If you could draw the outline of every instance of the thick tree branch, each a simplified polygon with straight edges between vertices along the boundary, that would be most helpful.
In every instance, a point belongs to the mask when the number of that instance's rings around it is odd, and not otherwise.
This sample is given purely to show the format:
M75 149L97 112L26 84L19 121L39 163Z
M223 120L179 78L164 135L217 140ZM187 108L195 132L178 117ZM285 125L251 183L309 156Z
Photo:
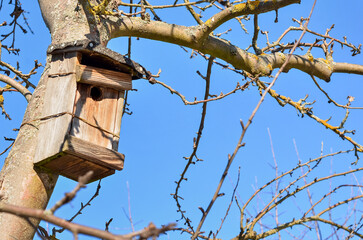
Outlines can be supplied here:
M39 0L43 15L46 23L50 29L53 43L58 43L86 38L105 45L112 37L131 36L146 38L170 43L195 49L202 53L217 57L231 64L236 68L252 73L247 75L258 83L258 76L265 76L270 75L273 69L280 68L275 78L268 87L260 88L264 93L246 125L241 122L242 132L234 153L228 157L226 166L216 190L215 195L207 209L195 232L193 238L200 238L200 232L206 216L220 193L221 187L237 152L244 145L242 141L245 133L267 93L272 94L272 87L281 71L287 71L294 68L328 81L334 72L354 73L363 75L363 66L345 63L334 63L330 55L323 59L317 59L307 54L302 56L283 53L285 48L290 48L293 43L289 43L288 47L277 45L282 48L273 48L268 44L272 54L261 54L257 55L247 52L225 40L211 36L212 31L228 21L239 16L258 14L279 9L294 3L299 3L301 0L270 0L248 1L244 4L234 0L234 6L230 5L230 0L217 2L227 9L220 11L205 22L198 21L199 25L190 27L174 25L159 21L150 21L150 18L120 17L119 12L108 12L113 16L103 16L110 1L80 0L55 1ZM50 214L49 211L35 210L45 207L56 181L57 176L52 174L35 172L33 168L34 144L37 140L37 124L31 128L27 126L22 127L17 141L5 164L0 179L0 187L6 197L0 204L0 211L8 211L20 215L21 219L9 214L1 214L7 217L0 217L0 233L13 233L25 229L26 234L20 233L18 239L30 238L33 233L27 229L29 225L23 218L33 221L37 218L59 221L76 235L81 232L84 226L67 222ZM45 73L43 79L35 92L23 122L39 118L44 104L44 84L49 76ZM263 236L257 234L254 230L256 222L269 213L282 202L275 198L260 213L252 223L245 234L242 230L239 239L256 239ZM123 236L119 239L133 238L137 235L143 239L171 229L172 225L158 229L151 224L144 232L148 232L145 236L138 232ZM289 194L288 190L292 189L293 184L276 195L288 198L312 185L308 183ZM341 127L335 127L318 118L314 119L318 122L338 133L343 136L347 131L340 131ZM320 218L319 216L310 217L311 221L322 221L339 228L344 228L345 224L340 225ZM325 39L321 45L325 53L329 53L326 46L332 46L333 39L328 45L324 43L330 37L322 37ZM184 0L184 6L192 8L200 1L189 3L189 0ZM278 101L293 104L292 100L279 97ZM302 111L306 111L305 103L296 103ZM345 230L351 233L358 230L346 226ZM243 214L241 214L241 231L243 228ZM355 145L357 151L363 149L360 145ZM142 13L146 7L141 0ZM212 99L202 101L205 106ZM340 206L346 202L341 202L331 207ZM113 234L110 238L99 236L105 239L115 239ZM309 32L305 25L301 30ZM276 230L280 231L279 227L284 226L277 224ZM26 206L19 209L13 205ZM284 228L293 226L289 222ZM299 39L293 47L299 46ZM102 4L94 6L90 2ZM135 16L141 12L136 12L131 15ZM8 221L9 217L17 219ZM309 218L302 217L301 221ZM88 227L85 231L93 230ZM39 224L35 220L33 225ZM320 177L319 181L326 180ZM28 199L37 199L32 202ZM150 5L149 10L154 10ZM216 1L208 1L212 4ZM198 146L198 138L195 145ZM312 44L310 49L316 45ZM183 175L181 181L185 180Z
M25 87L15 80L5 75L1 74L0 75L0 81L1 81L11 86L20 92L26 99L29 102L32 95L30 91Z
M241 69L253 74L266 76L271 74L273 69L280 68L286 59L287 54L279 53L263 54L259 56L245 51L225 40L211 36L207 37L203 43L199 37L203 27L197 26L193 26L189 27L165 23L158 21L145 21L140 18L111 18L106 21L112 38L124 36L133 36L156 40L180 45L191 48L221 59L231 64L237 69ZM293 55L290 59L284 71L286 72L293 68L297 69L320 78L328 82L333 72L338 72L351 73L363 75L363 66L354 64L344 63L337 63L320 58L315 59L308 55Z
M292 56L296 48L306 32L306 30L304 30L301 34L299 38L285 60L280 69L275 76L268 88L266 88L261 97L259 101L251 114L248 120L246 125L240 120L242 131L237 145L232 155L228 154L228 159L227 164L224 170L217 188L212 199L209 204L207 210L203 214L202 218L199 223L197 228L191 240L193 240L197 237L207 215L216 200L220 195L220 190L227 175L230 167L240 148L244 146L243 140L245 135L255 116L266 96L269 90L273 87L282 71L284 70ZM310 19L317 0L315 0L312 8L308 18L303 27L306 29ZM251 231L246 232L246 239L253 238L249 236L249 232L254 235L254 231L252 231L254 227L253 224L258 217L257 215L255 219L251 225Z
M300 0L268 0L266 1L247 1L247 2L234 5L223 10L214 15L206 21L203 27L203 34L199 38L203 39L207 38L211 32L224 23L236 17L244 15L259 14L279 9L295 3L300 3Z
M358 74L363 75L363 65L354 64L348 63L334 63L333 66L333 70L334 72L347 73Z

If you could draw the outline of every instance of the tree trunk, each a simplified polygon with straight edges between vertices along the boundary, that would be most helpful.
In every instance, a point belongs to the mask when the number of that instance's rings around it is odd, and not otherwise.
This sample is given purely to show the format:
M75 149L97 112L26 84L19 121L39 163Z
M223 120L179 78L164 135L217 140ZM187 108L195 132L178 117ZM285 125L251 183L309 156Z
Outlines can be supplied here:
M45 208L53 190L58 177L57 175L36 172L33 168L33 158L35 151L37 139L37 127L39 123L33 121L31 124L24 125L20 130L17 138L6 160L0 175L0 191L5 202L20 206L43 209ZM27 222L23 219L10 214L0 213L0 235L1 239L32 239L36 230ZM45 71L33 96L27 108L23 121L26 122L39 117L43 106L44 85L47 80L47 75ZM36 226L39 221L33 219L32 224Z
M38 0L44 20L52 35L52 44L59 44L65 42L72 42L76 40L89 40L104 45L112 38L131 35L180 45L192 48L221 59L231 64L235 67L260 76L269 75L273 69L279 68L284 64L287 55L279 52L257 56L239 48L227 41L211 36L210 33L233 17L241 15L257 14L275 10L301 1L298 0L286 0L258 2L257 6L246 3L240 3L234 7L228 8L214 15L204 25L187 27L138 17L100 16L93 11L87 0ZM0 196L4 202L26 207L44 209L48 202L57 180L58 176L50 173L43 173L33 170L33 158L39 141L38 136L39 121L33 121L41 117L44 104L45 87L48 79L47 66L28 106L16 141L6 160L0 175ZM363 66L355 64L336 63L329 59L312 59L305 55L294 55L285 69L295 68L328 81L332 73L341 72L363 74ZM36 229L29 224L37 226L38 221L34 220L30 223L23 219L9 214L0 213L0 240L15 239L27 240L33 238ZM358 147L358 151L363 151L363 147L353 143ZM96 1L108 4L111 1ZM51 58L48 56L47 65L48 67ZM231 10L234 15L230 15Z
M13 147L5 161L3 168L0 174L0 192L2 201L16 205L32 208L45 209L57 181L58 176L50 173L39 172L33 169L33 160L38 139L38 131L39 121L32 121L41 117L44 101L44 96L46 83L48 79L47 68L46 67L24 115L23 123L28 123L21 126L19 133ZM93 16L86 16L83 10L86 6L78 4L78 1L72 0L62 0L54 1L38 0L42 11L43 18L52 35L52 44L72 41L76 40L87 39L102 43L107 42L107 36L102 37L98 28L97 19ZM35 229L39 221L33 218L31 222L16 216L4 213L0 213L0 240L15 239L24 240L33 239L35 233ZM49 66L50 59L48 56L47 65Z

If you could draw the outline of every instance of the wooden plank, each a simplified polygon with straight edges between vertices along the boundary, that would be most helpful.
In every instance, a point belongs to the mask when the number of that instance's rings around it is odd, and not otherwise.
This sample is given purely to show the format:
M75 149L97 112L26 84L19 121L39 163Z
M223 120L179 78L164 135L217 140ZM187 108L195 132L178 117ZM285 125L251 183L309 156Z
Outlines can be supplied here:
M90 180L90 182L97 180L112 174L116 171L108 168L80 158L69 154L68 157L73 157L78 159L77 164L71 167L64 169L61 171L61 175L74 180L77 181L80 176L83 176L88 172L92 170L93 174Z
M72 136L68 136L63 147L62 151L79 157L91 162L107 167L118 170L122 170L124 161L124 155L113 150L102 147Z
M65 112L71 113L73 111L73 107L76 90L76 81L75 74L77 58L77 53L65 53L67 54L53 55L52 58L48 80L46 84L46 91L44 99L44 106L42 112L42 117L45 117ZM72 116L68 114L61 115L63 116L54 117L41 121L39 128L39 134L37 146L34 159L35 163L54 155L60 152L65 138L70 129Z
M84 83L111 88L119 90L132 90L132 79L130 74L99 68L91 66L77 65L77 81Z
M114 131L113 131L116 135L120 136L121 124L123 110L124 104L124 97L125 91L120 91L118 95L117 105L116 108L116 112L114 122ZM114 135L112 143L112 149L116 151L118 150L119 137L115 137Z
M78 158L74 157L72 157L72 155L64 153L59 153L61 154L58 154L49 158L50 159L45 160L39 164L37 164L45 167L51 170L55 173L59 173L59 174L65 169L71 168L77 164L78 160Z
M89 182L95 181L115 173L115 170L86 160L74 155L63 152L41 162L36 164L36 165L44 171L49 171L63 176L71 179L77 181L79 177L85 175L89 171L93 171L93 174Z
M92 99L91 94L92 89L94 86L87 84L78 83L78 84L73 113L77 116L87 121L87 123L75 117L72 122L71 135L95 144L112 149L113 141L114 136L94 126L97 126L108 131L113 133L115 126L115 120L118 97L118 91L109 88L97 87L102 93L102 97L97 100Z

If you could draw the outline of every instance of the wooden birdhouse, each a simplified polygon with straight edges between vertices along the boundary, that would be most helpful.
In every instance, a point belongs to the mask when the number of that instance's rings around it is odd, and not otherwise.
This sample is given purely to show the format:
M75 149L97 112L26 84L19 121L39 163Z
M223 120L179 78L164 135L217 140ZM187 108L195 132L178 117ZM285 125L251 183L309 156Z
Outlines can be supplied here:
M50 67L46 72L48 78L44 100L44 108L40 119L38 143L34 160L35 167L58 174L77 181L79 177L91 170L94 172L91 181L97 180L112 174L117 170L123 170L124 155L117 152L123 108L125 90L132 90L132 80L137 79L146 73L143 67L119 54L88 41L78 41L70 43L50 46L48 52L52 58Z

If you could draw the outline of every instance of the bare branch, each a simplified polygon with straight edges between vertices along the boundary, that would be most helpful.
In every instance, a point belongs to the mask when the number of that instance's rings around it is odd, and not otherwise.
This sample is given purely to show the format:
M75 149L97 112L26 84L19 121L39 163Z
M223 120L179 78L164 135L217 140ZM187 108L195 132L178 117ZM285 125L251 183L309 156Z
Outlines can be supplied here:
M186 100L185 96L184 96L180 93L164 83L157 80L154 82L164 87L169 90L172 94L174 94L178 95L185 105L194 105L198 104L203 103L214 101L222 99L230 95L235 93L240 90L243 91L249 86L250 82L250 81L247 82L243 85L241 86L238 82L236 88L229 92L225 94L221 93L221 94L215 97L202 100L196 100L192 102Z
M244 3L237 4L227 8L224 10L217 13L207 20L203 26L202 35L199 37L202 41L208 37L211 32L224 23L238 16L254 14L259 14L271 11L291 5L291 4L300 3L300 0L268 0L266 1L248 1Z
M145 239L149 237L154 237L171 230L174 228L175 224L171 224L164 226L160 229L155 227L152 223L146 228L137 232L125 235L115 235L106 231L101 230L69 222L65 220L49 214L45 211L39 209L35 209L17 206L0 202L0 212L4 212L16 215L20 217L29 218L35 218L40 219L72 231L75 235L80 234L84 234L90 236L101 238L108 240L132 240L132 238L138 236L142 239Z
M1 74L0 75L0 81L1 81L9 85L17 90L26 98L27 102L29 102L31 98L32 95L30 91L25 87L15 80L5 75Z
M176 182L177 186L176 187L174 195L173 193L172 195L176 202L178 209L178 213L179 211L181 215L188 227L194 232L194 231L189 218L185 215L185 211L183 211L181 206L180 199L182 199L179 194L180 187L182 182L187 180L185 177L186 173L191 165L195 163L194 158L196 158L198 162L198 160L199 160L196 155L199 145L200 140L202 136L202 134L204 127L204 123L206 115L207 107L207 102L204 102L203 105L202 110L202 114L197 135L197 137L193 139L193 150L191 154L188 158L184 158L188 161L181 175L179 180ZM211 75L211 71L213 63L214 58L210 56L208 63L207 71L207 75L205 79L206 83L205 90L204 100L207 100L209 96L210 81Z
M74 199L78 191L82 188L84 188L91 178L93 174L93 171L90 171L83 176L79 177L78 183L76 187L70 192L65 194L64 198L63 198L59 201L49 210L51 214L54 214L55 211L65 204L68 203Z
M269 91L273 86L281 73L287 65L294 51L304 35L306 31L303 31L298 40L285 61L271 83L268 88L266 88L260 99L249 118L246 125L241 124L242 126L242 132L232 155L229 154L227 164L223 172L215 192L209 204L207 209L203 215L193 236L192 239L193 240L197 237L202 226L208 214L214 203L217 199L219 195L220 190L228 173L230 167L232 163L238 152L243 144L242 142L247 131L249 127L252 123L252 121ZM308 24L314 8L315 6L316 0L315 0L310 13L309 17L304 26L305 26L305 30ZM246 238L248 239L252 233L251 238L254 234L254 231L251 230L246 233ZM253 229L254 225L260 218L256 217L251 225L251 229Z
M79 215L83 213L82 212L86 207L91 205L91 203L99 194L99 192L101 188L101 181L99 181L97 185L96 190L92 197L88 200L86 204L83 204L81 201L81 206L77 212L69 219L66 221L71 222ZM52 229L52 233L55 237L56 233L61 233L66 229L64 228L58 229L54 228Z
M363 239L363 235L347 227L340 225L336 223L335 222L320 218L319 216L312 216L314 217L303 218L298 220L294 220L288 223L283 224L275 228L260 234L256 235L256 239L263 239L276 233L277 232L287 228L289 228L296 225L300 225L306 222L317 221L325 223L344 230L357 236ZM231 240L236 240L239 238L235 238Z
M274 53L257 56L239 48L225 40L211 36L207 37L203 43L198 37L198 33L202 29L199 27L189 27L173 25L158 21L151 21L147 24L141 18L123 18L121 19L114 19L114 21L108 21L107 24L112 34L112 38L124 36L134 36L163 41L180 45L191 48L221 59L233 65L235 68L244 70L252 74L262 76L266 76L270 75L273 69L280 68L286 61L288 55L281 53ZM359 74L363 75L363 66L355 64L343 63L339 63L319 58L317 59L304 55L292 55L283 70L286 72L293 68L297 69L320 78L329 82L331 75L335 72L341 72Z

